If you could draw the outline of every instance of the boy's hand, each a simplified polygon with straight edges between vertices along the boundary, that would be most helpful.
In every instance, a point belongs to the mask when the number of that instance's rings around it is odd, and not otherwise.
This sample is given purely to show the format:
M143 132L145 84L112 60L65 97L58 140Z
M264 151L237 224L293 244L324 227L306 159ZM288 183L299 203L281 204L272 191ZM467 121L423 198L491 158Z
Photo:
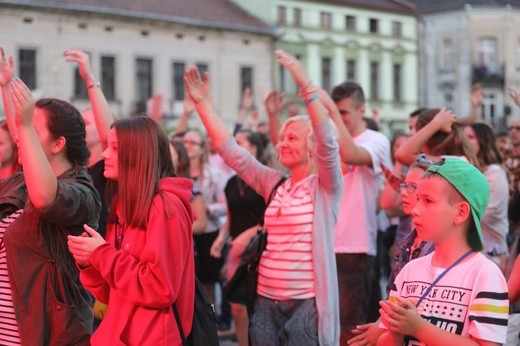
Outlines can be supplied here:
M415 336L424 323L429 323L419 315L413 303L406 299L402 299L398 298L398 304L388 301L380 301L381 308L379 311L381 315L381 320L390 331L399 334L404 335Z

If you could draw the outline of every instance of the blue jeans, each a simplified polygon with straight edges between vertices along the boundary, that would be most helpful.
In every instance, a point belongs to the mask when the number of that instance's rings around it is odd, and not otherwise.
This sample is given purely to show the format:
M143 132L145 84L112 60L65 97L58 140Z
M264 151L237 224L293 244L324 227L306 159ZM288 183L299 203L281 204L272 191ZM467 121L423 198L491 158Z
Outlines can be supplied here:
M252 346L272 346L276 345L293 346L313 346L318 345L318 318L316 304L314 298L306 299L297 299L281 301L274 300L260 296L258 296L255 303L254 312L250 322L250 338Z
M375 257L364 254L336 254L339 290L340 311L341 345L354 336L351 332L357 325L369 322L368 319L368 310L372 285L371 280L373 272Z

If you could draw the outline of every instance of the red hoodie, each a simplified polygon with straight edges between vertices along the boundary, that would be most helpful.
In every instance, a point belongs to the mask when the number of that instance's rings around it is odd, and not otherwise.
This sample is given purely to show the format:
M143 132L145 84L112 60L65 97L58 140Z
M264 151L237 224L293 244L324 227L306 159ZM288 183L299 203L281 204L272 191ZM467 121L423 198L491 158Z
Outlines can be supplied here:
M191 180L184 178L165 178L160 180L160 194L154 198L146 230L125 226L120 251L115 248L116 224L107 225L106 243L95 250L89 258L91 266L81 270L80 279L84 286L100 301L108 304L108 309L101 324L92 336L91 345L180 345L181 341L171 304L176 302L182 321L183 328L186 335L190 333L193 316L194 298L194 256L191 230L193 219L190 203L192 184Z

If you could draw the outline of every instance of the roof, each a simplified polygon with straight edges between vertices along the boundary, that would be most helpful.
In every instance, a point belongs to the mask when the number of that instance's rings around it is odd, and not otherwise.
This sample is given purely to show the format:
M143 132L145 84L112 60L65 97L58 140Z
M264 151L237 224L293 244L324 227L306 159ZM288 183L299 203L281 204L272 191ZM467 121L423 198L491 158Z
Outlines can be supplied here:
M470 5L476 8L495 7L503 8L509 5L513 8L520 9L520 0L408 0L414 3L417 7L420 14L427 14L431 13L451 11L456 10L460 10L465 9L466 5Z
M353 7L371 10L377 10L413 16L417 15L416 6L412 3L408 1L404 0L322 0L321 3L325 3L349 7Z
M107 0L0 0L0 5L8 5L14 7L29 7L42 9L88 13L104 15L117 16L139 20L153 20L206 27L249 32L260 34L274 35L274 28L246 12L228 0Z

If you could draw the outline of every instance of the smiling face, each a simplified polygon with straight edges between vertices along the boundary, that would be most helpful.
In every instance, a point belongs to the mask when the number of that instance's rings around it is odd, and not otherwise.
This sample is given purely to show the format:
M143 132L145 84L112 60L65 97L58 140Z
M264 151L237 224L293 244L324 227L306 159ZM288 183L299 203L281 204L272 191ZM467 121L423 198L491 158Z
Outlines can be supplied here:
M309 164L311 153L309 149L308 140L309 130L307 124L302 121L295 121L287 124L280 134L280 139L277 147L280 161L284 166L291 170L300 166Z
M113 127L109 133L107 141L107 148L103 151L102 156L104 160L105 165L104 172L104 176L109 179L118 180L119 174L118 144L116 131Z

